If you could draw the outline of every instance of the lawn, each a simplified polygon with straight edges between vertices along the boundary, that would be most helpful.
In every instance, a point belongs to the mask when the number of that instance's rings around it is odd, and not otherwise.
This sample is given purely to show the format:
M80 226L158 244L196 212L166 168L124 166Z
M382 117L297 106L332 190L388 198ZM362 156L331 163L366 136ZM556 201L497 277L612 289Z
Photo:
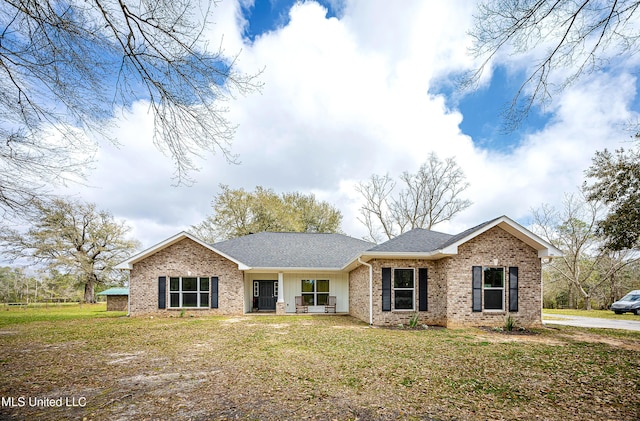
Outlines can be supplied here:
M8 325L41 321L56 321L80 319L94 318L121 317L126 315L126 312L106 312L106 303L102 303L89 305L80 305L76 303L67 303L45 304L38 303L25 306L12 306L0 305L0 328Z
M0 311L0 419L194 419L279 420L283 419L362 420L413 419L418 420L553 419L572 420L595 419L640 419L640 333L599 331L573 328L547 328L521 336L478 329L443 329L409 330L372 328L348 316L273 316L138 318L113 317L102 308L84 305L73 317L58 317L37 309L13 309ZM30 311L46 313L25 320Z
M632 313L627 313L619 315L610 310L593 310L569 309L543 309L543 316L547 316L551 317L555 314L559 315L576 316L599 318L621 320L625 320L640 321L640 316L635 315Z

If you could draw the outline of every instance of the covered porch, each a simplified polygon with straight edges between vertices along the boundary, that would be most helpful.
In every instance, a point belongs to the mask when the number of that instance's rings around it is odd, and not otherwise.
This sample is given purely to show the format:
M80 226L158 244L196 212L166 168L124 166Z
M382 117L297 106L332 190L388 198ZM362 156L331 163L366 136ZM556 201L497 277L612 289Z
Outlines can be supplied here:
M245 285L245 313L253 313L296 314L296 307L301 312L300 303L305 307L305 312L310 314L319 313L325 314L328 310L336 314L349 314L349 288L348 273L339 272L275 271L264 271L258 272L248 271L244 273ZM335 300L335 309L327 307ZM295 305L297 296L298 306Z

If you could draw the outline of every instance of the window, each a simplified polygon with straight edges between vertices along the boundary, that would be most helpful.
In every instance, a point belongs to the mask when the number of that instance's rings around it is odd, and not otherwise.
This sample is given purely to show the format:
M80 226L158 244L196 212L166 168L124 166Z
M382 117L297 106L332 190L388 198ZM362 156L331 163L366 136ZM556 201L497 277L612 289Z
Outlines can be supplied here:
M395 310L413 310L414 308L415 289L414 270L412 269L393 269L393 285L394 307Z
M304 305L312 306L316 305L320 306L326 304L329 296L329 280L301 280L301 288Z
M197 308L201 307L205 308L209 307L210 278L206 277L170 277L169 280L170 299L169 306L171 308L190 307Z
M253 284L253 297L259 297L260 295L260 281L254 281ZM278 283L277 281L273 281L274 289L273 296L278 297Z
M505 274L504 268L498 267L484 267L483 270L484 304L484 310L504 310L504 296Z

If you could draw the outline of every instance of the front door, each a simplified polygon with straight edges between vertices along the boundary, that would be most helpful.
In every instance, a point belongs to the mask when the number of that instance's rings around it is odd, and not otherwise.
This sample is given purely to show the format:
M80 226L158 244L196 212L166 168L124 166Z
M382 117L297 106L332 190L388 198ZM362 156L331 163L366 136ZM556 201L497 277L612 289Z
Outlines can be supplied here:
M258 307L259 310L275 310L277 297L275 297L275 281L258 281L259 284Z

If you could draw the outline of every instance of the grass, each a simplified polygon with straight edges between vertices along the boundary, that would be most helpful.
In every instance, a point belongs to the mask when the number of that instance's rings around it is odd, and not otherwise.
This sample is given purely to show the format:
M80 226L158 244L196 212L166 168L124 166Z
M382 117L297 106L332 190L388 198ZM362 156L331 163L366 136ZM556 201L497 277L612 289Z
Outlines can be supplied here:
M627 313L619 315L610 310L595 310L567 309L543 309L543 316L551 316L555 314L559 315L576 316L599 318L607 319L624 320L631 320L640 321L640 317L631 313Z
M31 310L12 309L0 312L0 397L86 398L84 407L0 407L0 419L15 417L19 419L246 419L250 420L309 419L365 420L388 419L472 420L477 419L547 419L582 420L587 413L591 419L640 419L640 332L608 332L565 327L541 329L534 335L507 335L475 329L441 329L411 330L372 328L347 316L284 316L116 318L89 305L69 312L70 318L48 312L39 317L11 313Z
M45 307L41 304L30 304L24 307L16 306L0 306L0 328L8 325L44 321L52 322L56 321L82 319L95 318L109 318L126 316L126 312L106 312L106 303L90 304L86 304L80 305L76 303L61 303L59 304L50 304Z

